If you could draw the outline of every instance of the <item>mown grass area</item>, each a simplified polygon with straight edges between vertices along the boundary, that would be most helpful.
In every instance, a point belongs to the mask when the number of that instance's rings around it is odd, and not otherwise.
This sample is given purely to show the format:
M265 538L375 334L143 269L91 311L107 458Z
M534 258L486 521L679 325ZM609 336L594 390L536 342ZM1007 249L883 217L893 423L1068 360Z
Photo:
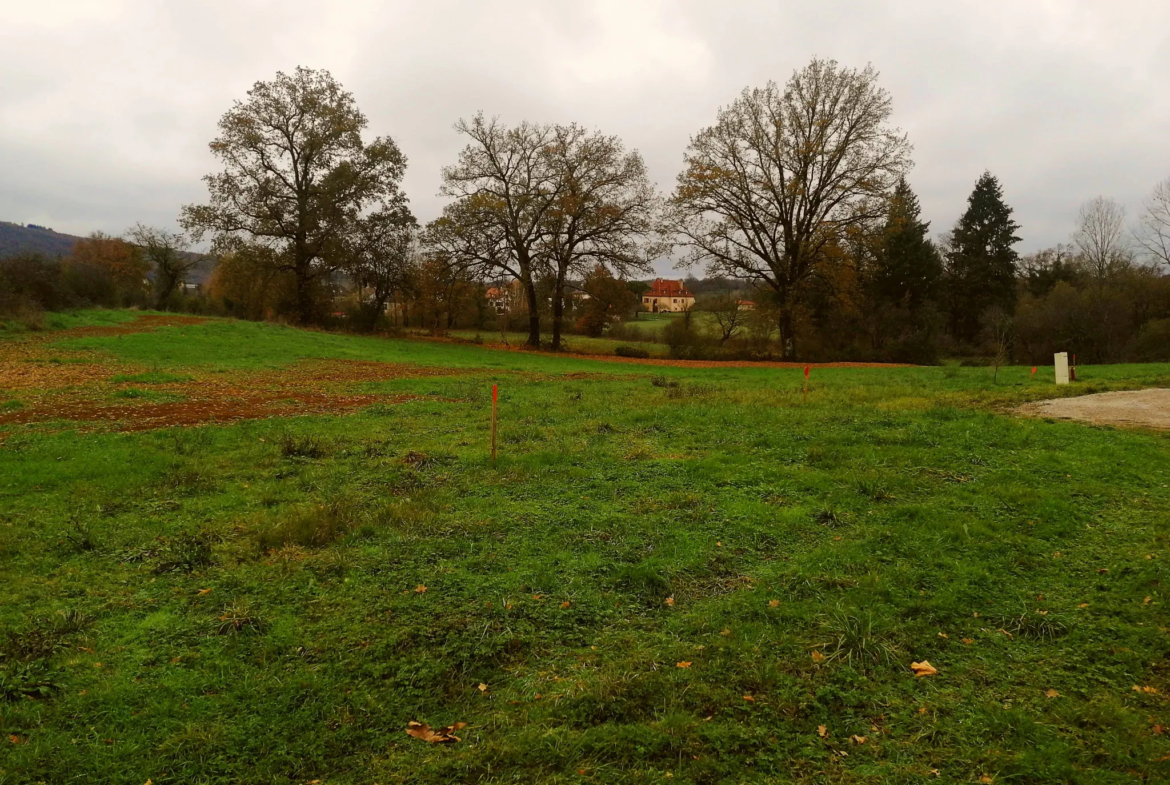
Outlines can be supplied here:
M130 433L85 432L60 424L0 428L0 782L236 783L669 782L1157 782L1170 780L1170 647L1166 548L1170 516L1170 437L1010 416L1008 407L1058 392L1025 369L938 368L815 370L806 403L799 370L650 368L434 343L357 338L221 320L126 336L65 339L59 349L96 349L161 374L183 376L211 368L285 368L301 358L335 357L449 367L449 375L362 384L363 389L415 395L404 405L376 405L349 416L258 420L223 426ZM1170 384L1170 365L1081 368L1082 383L1059 393ZM432 746L403 733L411 719L437 727L466 721L457 744ZM488 460L490 384L500 384L500 459ZM939 673L916 679L909 665L926 659Z

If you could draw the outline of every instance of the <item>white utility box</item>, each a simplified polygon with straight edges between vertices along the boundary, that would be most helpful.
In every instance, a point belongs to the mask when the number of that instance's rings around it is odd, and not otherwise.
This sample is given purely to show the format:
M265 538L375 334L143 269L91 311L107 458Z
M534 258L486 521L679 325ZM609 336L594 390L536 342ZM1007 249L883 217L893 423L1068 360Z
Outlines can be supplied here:
M1057 385L1069 384L1070 381L1069 372L1068 352L1062 352L1054 354L1055 374L1055 380Z

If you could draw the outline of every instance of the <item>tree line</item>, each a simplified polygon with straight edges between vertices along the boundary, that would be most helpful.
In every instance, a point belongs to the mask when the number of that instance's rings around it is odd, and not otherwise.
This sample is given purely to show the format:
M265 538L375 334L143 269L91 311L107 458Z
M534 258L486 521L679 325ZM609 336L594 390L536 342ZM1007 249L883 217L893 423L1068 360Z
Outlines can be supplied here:
M530 345L562 349L565 332L622 334L621 321L637 309L635 277L650 275L654 261L669 258L727 284L701 304L718 329L705 335L686 317L671 332L679 353L930 362L944 355L1007 355L1037 360L1052 348L1079 347L1098 362L1145 357L1170 331L1170 280L1158 265L1170 265L1170 179L1156 187L1133 229L1116 203L1101 197L1084 205L1071 243L1021 258L1015 249L1020 229L994 175L982 174L954 228L933 240L907 179L913 150L905 133L891 125L892 101L873 68L853 69L816 58L784 83L746 89L690 140L673 193L662 195L650 181L642 156L616 137L575 124L503 123L480 113L454 126L466 143L455 161L442 169L441 194L449 199L439 218L420 226L401 187L408 161L390 137L365 138L368 122L353 98L328 72L303 68L257 84L224 114L209 148L222 168L206 177L208 200L181 209L182 236L138 225L124 240L95 234L40 278L56 276L57 295L19 259L0 266L9 294L51 309L80 301L176 307L176 288L190 269L192 245L206 243L217 262L203 305L250 318L284 318L299 324L330 323L343 308L348 324L367 330L414 321L436 330L500 322L501 309L488 303L488 290L505 291Z

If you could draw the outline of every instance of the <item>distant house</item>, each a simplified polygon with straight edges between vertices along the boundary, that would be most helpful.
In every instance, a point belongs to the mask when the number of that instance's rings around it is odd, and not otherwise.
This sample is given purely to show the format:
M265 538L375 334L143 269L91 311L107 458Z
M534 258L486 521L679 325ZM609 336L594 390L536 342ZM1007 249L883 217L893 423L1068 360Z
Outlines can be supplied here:
M685 312L695 305L695 297L686 287L683 281L662 279L654 280L649 290L642 295L642 304L646 310L654 313L663 312Z
M497 314L502 315L522 305L524 293L522 285L519 280L513 279L506 285L499 285L488 288L485 293L485 297L493 307Z
M756 306L755 301L745 300L737 300L737 305L740 310L755 310Z

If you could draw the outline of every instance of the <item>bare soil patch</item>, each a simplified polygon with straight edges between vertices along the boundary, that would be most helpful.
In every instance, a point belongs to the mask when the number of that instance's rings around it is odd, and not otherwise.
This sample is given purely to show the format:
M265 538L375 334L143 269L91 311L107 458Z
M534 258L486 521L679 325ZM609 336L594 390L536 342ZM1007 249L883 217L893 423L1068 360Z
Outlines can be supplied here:
M1170 387L1135 391L1120 391L1049 400L1027 404L1017 409L1023 415L1080 421L1100 425L1170 430Z
M142 368L96 361L83 364L45 365L25 359L17 380L21 386L21 409L0 413L0 425L17 425L56 421L92 422L94 428L135 431L262 418L344 413L375 404L394 404L414 400L415 396L399 394L354 393L352 386L356 384L427 376L452 375L452 370L353 360L315 360L302 362L285 369L260 371L209 372L193 369L186 373L190 380L151 385L112 381L113 375L140 372ZM147 389L144 399L117 399L117 393L135 389ZM1 359L0 374L6 365L23 363Z

